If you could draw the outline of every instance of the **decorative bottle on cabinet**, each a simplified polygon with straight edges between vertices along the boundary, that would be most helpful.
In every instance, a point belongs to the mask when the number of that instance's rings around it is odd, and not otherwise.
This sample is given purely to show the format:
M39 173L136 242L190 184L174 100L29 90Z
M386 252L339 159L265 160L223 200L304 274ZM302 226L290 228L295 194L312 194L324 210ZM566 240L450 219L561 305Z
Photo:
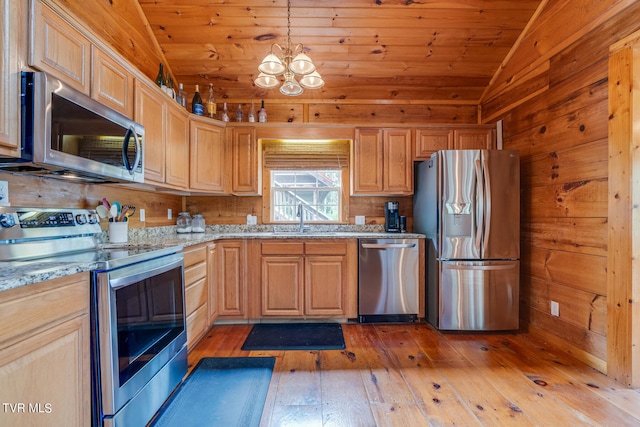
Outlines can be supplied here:
M259 117L259 122L263 123L267 122L267 114L264 105L264 100L262 100L261 108L258 115Z
M242 106L241 104L238 104L238 108L236 112L236 122L241 122L243 121L243 117Z
M251 107L248 114L248 121L251 122L255 122L256 120L256 114L254 106L254 102L252 98Z
M159 87L164 90L163 87L166 84L164 72L164 68L163 63L159 63L159 71L156 77L155 81L158 86Z
M209 87L209 94L207 102L207 116L213 118L216 116L217 110L214 96L213 91L213 86L210 82Z
M187 95L185 91L184 90L183 83L179 83L179 90L176 99L179 104L186 109L187 105Z
M204 107L202 101L202 99L199 93L199 87L196 83L195 90L195 92L192 101L192 113L198 115L203 116L204 114Z
M229 122L229 119L227 107L227 103L225 102L223 106L222 121L227 122Z

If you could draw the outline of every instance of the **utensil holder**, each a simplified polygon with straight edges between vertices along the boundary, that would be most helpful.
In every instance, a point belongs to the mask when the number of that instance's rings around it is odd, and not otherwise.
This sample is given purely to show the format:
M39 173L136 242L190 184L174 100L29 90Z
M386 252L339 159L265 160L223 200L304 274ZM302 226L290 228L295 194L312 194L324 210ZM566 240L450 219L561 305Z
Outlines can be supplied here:
M126 243L128 240L128 222L124 221L119 222L109 222L109 239L110 243Z

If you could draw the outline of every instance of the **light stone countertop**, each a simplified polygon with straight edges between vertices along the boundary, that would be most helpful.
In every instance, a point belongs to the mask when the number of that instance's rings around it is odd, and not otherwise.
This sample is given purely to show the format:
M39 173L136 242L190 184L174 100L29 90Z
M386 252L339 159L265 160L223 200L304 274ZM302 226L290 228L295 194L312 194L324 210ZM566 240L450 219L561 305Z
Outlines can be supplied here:
M215 225L206 227L206 233L177 233L175 226L129 229L129 241L125 244L109 244L106 232L97 238L103 247L142 246L181 246L186 247L218 240L241 239L358 239L363 238L416 239L425 238L423 234L407 233L386 233L382 226L314 226L311 232L297 232L295 227L283 226L280 231L274 232L272 226ZM92 270L97 266L94 262L47 262L29 261L25 262L16 261L12 262L0 262L0 292L9 289Z

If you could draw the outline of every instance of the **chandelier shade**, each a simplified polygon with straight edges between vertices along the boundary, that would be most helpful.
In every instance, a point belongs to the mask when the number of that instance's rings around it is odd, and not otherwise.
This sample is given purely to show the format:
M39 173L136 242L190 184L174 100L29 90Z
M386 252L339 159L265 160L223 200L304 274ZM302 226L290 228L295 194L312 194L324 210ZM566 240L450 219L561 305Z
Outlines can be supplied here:
M258 66L259 73L258 77L254 80L256 86L266 89L272 89L276 87L280 84L280 76L284 76L284 81L279 91L286 96L295 96L300 95L303 91L303 87L309 89L317 89L324 86L324 81L316 69L316 67L310 57L305 53L303 44L297 44L292 50L290 35L291 28L290 21L290 0L287 0L287 35L286 46L282 46L276 43L272 45L271 50ZM296 75L302 77L299 84L295 77ZM276 48L281 52L279 56L274 53Z

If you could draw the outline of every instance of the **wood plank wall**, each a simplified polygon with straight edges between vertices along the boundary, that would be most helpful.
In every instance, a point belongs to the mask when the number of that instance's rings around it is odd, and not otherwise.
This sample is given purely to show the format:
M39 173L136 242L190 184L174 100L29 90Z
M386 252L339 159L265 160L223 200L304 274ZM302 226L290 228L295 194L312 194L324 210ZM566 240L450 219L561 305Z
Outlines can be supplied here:
M601 370L606 371L607 332L607 232L608 150L607 69L609 45L640 28L640 2L589 1L589 8L581 2L562 1L546 3L537 20L485 94L482 104L483 121L503 120L504 148L520 150L522 162L522 319L527 329L566 349ZM551 300L560 302L560 317L550 316Z

